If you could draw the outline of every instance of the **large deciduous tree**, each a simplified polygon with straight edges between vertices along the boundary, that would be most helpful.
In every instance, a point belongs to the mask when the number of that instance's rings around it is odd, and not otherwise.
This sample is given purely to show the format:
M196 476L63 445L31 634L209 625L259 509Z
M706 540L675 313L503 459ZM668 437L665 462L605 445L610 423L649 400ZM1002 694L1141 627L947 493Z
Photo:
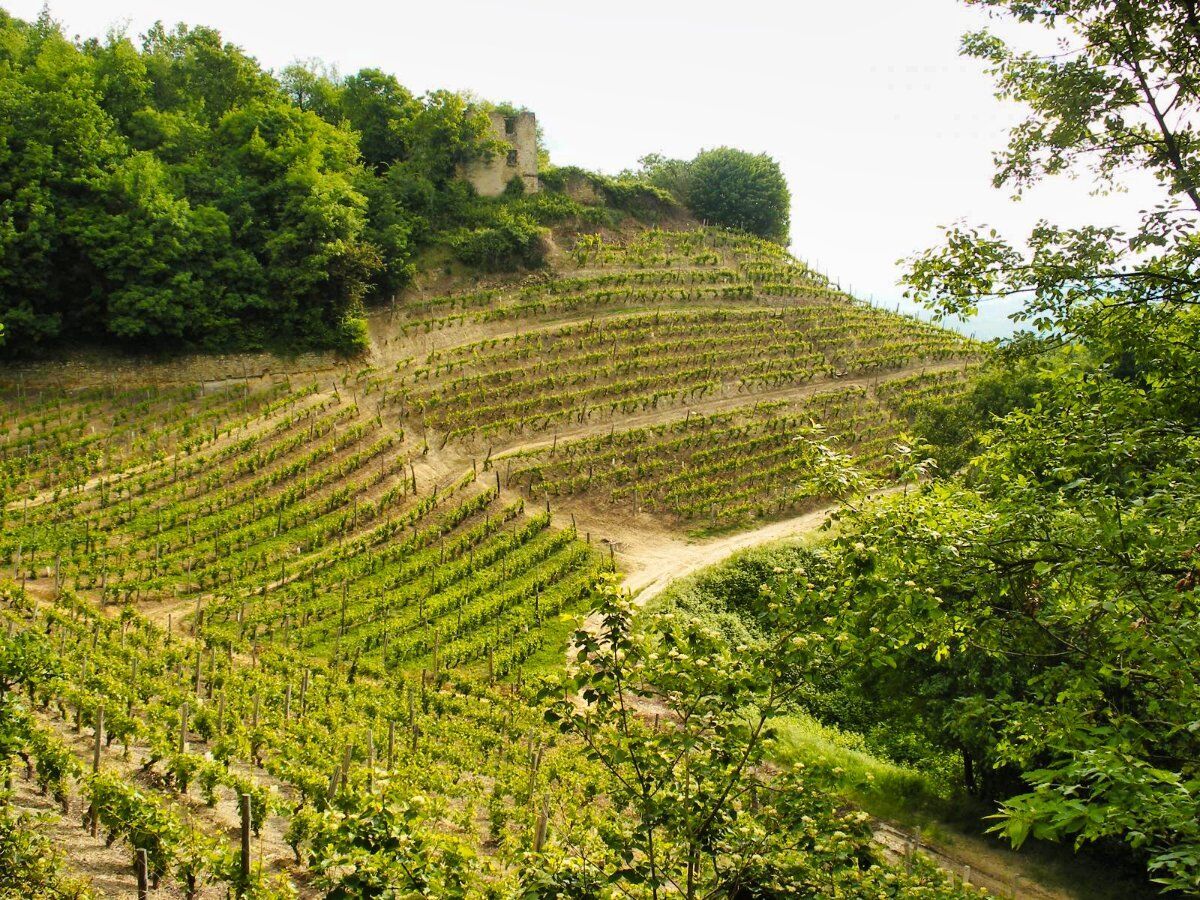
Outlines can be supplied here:
M685 201L697 216L717 225L739 229L781 243L788 242L791 197L786 181L777 162L765 154L754 154L726 147L702 151L688 166Z
M1017 342L1009 352L1034 358L1044 374L1034 402L1002 419L961 479L860 516L842 543L845 652L874 666L873 690L911 705L963 752L971 786L1000 803L998 826L1018 844L1028 836L1127 843L1163 884L1188 892L1200 891L1200 607L1197 560L1200 548L1200 408L1194 388L1200 357L1197 306L1200 198L1200 22L1195 4L1182 0L978 0L994 14L1047 30L1055 49L1050 54L1018 51L988 30L966 36L963 50L990 65L1001 97L1024 103L1026 115L997 159L996 184L1019 192L1058 172L1090 175L1101 189L1159 185L1133 226L1099 222L1073 229L1042 221L1020 245L982 226L949 227L944 244L911 260L911 293L944 313L969 313L998 294L1025 298L1019 315L1039 338Z

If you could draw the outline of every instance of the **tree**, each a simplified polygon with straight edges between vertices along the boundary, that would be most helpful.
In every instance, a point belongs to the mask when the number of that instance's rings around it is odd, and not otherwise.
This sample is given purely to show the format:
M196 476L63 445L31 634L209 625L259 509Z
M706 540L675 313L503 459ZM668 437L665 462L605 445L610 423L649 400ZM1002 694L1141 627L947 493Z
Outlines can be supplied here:
M393 162L407 158L409 149L408 128L410 120L416 116L421 107L420 101L393 76L371 67L345 78L340 97L340 111L352 128L360 134L360 149L365 163L380 172Z
M776 161L765 154L754 154L726 147L701 152L690 163L683 183L686 193L683 199L695 215L715 225L739 229L779 243L787 243L789 230L791 198L787 183Z
M934 710L942 732L964 750L969 774L992 773L986 793L1000 801L997 827L1019 845L1027 836L1127 842L1161 884L1186 892L1200 892L1200 745L1195 720L1200 698L1196 675L1200 485L1200 407L1193 386L1200 363L1197 217L1200 213L1200 21L1193 3L1176 0L1063 0L1047 4L1010 0L978 0L995 14L1045 28L1058 40L1057 52L1045 55L1015 50L987 30L965 37L964 52L989 63L1001 98L1021 101L1029 112L997 159L996 184L1020 192L1051 174L1089 172L1100 189L1120 188L1130 170L1149 174L1164 192L1131 229L1100 223L1069 229L1042 221L1020 247L982 226L949 227L944 244L913 259L908 279L912 295L943 313L970 313L993 295L1023 296L1019 317L1041 337L1025 340L1010 352L1040 357L1052 376L1043 380L1029 407L1001 419L962 480L863 517L843 548L854 599L846 598L845 628L861 642L851 653L890 670L890 694L918 698Z
M379 248L367 239L367 200L357 188L362 172L356 135L288 102L274 79L212 29L152 26L140 50L121 34L76 45L47 16L30 25L0 12L0 113L0 314L17 352L64 338L114 341L166 349L191 346L219 349L259 348L273 342L356 351L364 344L361 303L380 267ZM383 221L375 231L384 248L402 254L405 234L395 221ZM393 280L405 273L406 255L388 270Z
M227 194L231 224L240 241L250 247L261 270L261 293L247 297L247 323L260 334L313 335L319 344L336 345L347 322L354 320L379 262L375 249L361 240L366 224L366 199L354 188L358 153L353 135L323 121L317 116L280 102L250 104L224 117L217 135L223 171L240 175Z
M765 613L765 637L732 647L723 634L705 623L667 613L653 616L640 631L633 628L632 607L613 575L600 588L600 630L575 633L575 671L546 683L541 697L551 704L545 718L565 733L582 740L589 756L608 777L601 790L618 815L604 840L612 853L602 860L591 854L550 858L548 873L532 859L526 873L530 897L568 896L565 885L591 884L596 876L636 895L698 897L905 896L905 890L922 886L922 897L964 897L948 880L922 868L907 876L880 866L872 854L866 814L842 809L836 797L811 789L797 773L768 774L762 765L772 739L772 722L789 709L819 648L801 634L804 621L786 601L790 587L785 577L761 588L772 600Z
M998 85L998 97L1026 104L1030 114L1013 130L1008 147L998 155L995 185L1021 192L1050 174L1089 171L1101 190L1119 189L1127 172L1149 174L1165 191L1159 203L1147 209L1134 229L1102 224L1066 229L1044 221L1031 232L1023 249L983 226L958 225L947 229L945 243L911 260L910 295L945 314L971 314L989 296L1022 296L1027 301L1017 316L1055 344L1083 338L1102 364L1123 365L1129 371L1150 372L1165 394L1173 390L1194 416L1200 408L1185 387L1194 377L1190 347L1196 346L1200 248L1195 235L1200 206L1200 22L1192 3L1175 0L1069 0L1048 4L1001 0L972 0L996 13L1041 26L1059 39L1061 50L1048 56L1015 50L987 30L965 36L962 52L987 62Z
M66 224L79 210L100 202L102 173L123 153L122 142L99 103L88 59L60 35L57 25L44 17L31 26L0 11L0 31L4 49L0 53L0 196L0 319L7 324L12 346L26 348L56 338L61 331L95 319L97 311L84 300L91 289Z

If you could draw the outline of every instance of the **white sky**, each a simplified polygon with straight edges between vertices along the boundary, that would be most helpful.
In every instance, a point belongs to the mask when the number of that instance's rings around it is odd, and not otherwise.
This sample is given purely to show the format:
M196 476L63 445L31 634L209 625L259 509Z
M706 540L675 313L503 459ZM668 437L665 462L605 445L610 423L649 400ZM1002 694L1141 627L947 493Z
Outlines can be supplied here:
M123 22L136 35L157 19L211 25L273 70L297 59L319 57L346 73L371 65L391 72L414 91L445 87L528 106L539 115L553 160L615 173L649 151L687 158L702 148L726 144L773 155L782 165L793 193L792 250L863 295L891 303L899 296L897 260L937 241L937 227L965 217L1018 236L1040 217L1064 223L1124 220L1157 198L1148 195L1089 198L1086 184L1058 181L1016 203L990 186L993 156L1020 111L997 102L980 64L957 56L960 34L985 22L981 13L953 0L639 0L471 0L276 2L236 0L51 0L51 11L71 35L96 36ZM42 0L0 0L15 16L36 17Z

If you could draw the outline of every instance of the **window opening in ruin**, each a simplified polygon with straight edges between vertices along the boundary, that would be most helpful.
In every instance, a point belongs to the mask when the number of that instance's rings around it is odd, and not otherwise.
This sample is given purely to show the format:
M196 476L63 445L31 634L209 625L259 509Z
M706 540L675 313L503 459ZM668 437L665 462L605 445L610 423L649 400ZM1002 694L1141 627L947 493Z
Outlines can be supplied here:
M513 149L508 152L507 159L507 166L516 166L518 163L518 155L517 150Z

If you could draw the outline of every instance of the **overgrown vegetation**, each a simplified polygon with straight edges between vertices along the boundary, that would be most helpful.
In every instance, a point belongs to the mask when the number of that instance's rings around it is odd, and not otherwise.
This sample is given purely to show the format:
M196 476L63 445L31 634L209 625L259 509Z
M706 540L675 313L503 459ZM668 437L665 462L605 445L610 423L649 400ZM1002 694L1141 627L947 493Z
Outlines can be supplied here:
M636 177L668 192L684 204L699 218L712 225L740 230L786 245L789 236L791 196L789 188L777 162L766 154L753 154L727 146L702 151L690 161L668 159L656 154L644 157Z
M1027 102L1031 110L1000 157L997 184L1024 188L1048 174L1090 166L1101 184L1113 184L1131 167L1153 174L1167 194L1131 231L1097 224L1068 230L1043 222L1020 248L982 227L950 228L944 245L913 259L908 280L914 295L944 313L969 312L993 294L1025 296L1020 318L1034 327L988 364L975 384L951 403L918 406L911 417L942 473L916 490L844 513L836 540L783 566L766 594L737 566L719 588L733 604L749 610L765 641L774 639L780 607L792 611L786 625L810 654L799 675L808 690L797 699L816 718L861 732L872 751L921 766L957 759L955 782L990 808L993 828L1018 846L1031 837L1089 845L1138 864L1162 887L1189 895L1200 892L1200 692L1195 661L1200 654L1200 479L1200 417L1192 382L1200 369L1196 224L1200 211L1197 67L1200 32L1186 4L1074 1L1045 5L989 0L997 13L1046 27L1063 38L1062 53L1045 57L1015 51L989 32L967 36L964 50L991 63L1003 96Z

